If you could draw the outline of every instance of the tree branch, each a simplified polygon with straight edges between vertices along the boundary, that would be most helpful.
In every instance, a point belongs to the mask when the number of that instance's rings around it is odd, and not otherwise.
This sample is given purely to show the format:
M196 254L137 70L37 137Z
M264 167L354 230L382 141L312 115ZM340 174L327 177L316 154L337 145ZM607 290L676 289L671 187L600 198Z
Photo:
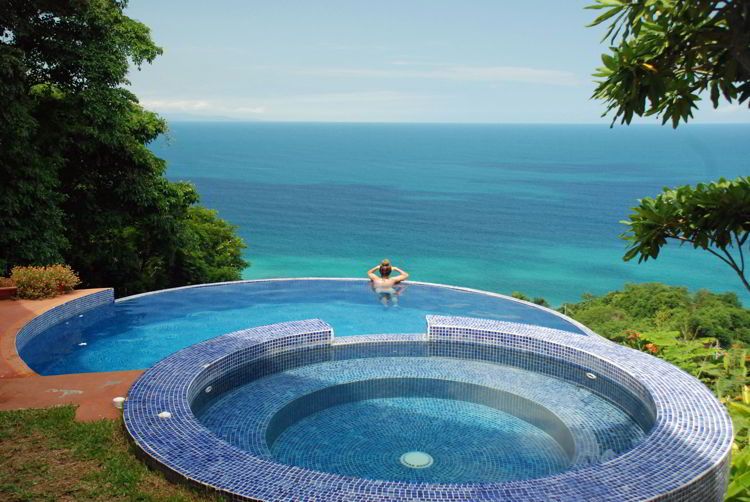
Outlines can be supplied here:
M705 247L704 249L717 257L729 265L738 275L748 291L750 291L750 285L744 275L744 257L743 260L743 267L740 269L731 255L724 248L723 251L729 258L729 260L723 257L709 247ZM683 242L687 242L695 244L695 241L687 238L676 235L669 234L665 236ZM742 257L742 251L740 247L740 254Z
M709 247L704 248L704 249L717 257L735 270L739 273L739 270L730 254L731 262L713 250ZM671 234L665 236L682 242L686 242L696 245L695 241L687 238Z
M738 251L740 256L741 262L741 269L744 274L745 267L744 256L742 248L738 234L734 231L734 236L737 243Z
M721 248L724 253L732 263L735 270L739 272L737 273L744 272L744 270L740 269L733 257L727 250L726 248ZM731 246L731 241L730 244Z
M729 26L733 33L730 44L731 51L736 58L739 64L744 68L745 72L750 73L750 56L747 52L747 48L750 37L747 33L747 22L738 11L742 6L738 6L727 14L726 18L728 22Z

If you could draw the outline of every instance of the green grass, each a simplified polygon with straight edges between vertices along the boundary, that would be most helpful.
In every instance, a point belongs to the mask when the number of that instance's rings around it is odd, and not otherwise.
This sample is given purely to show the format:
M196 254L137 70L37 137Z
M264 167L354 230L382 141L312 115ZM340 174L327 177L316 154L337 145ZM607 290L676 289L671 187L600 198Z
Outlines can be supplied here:
M32 501L172 501L177 502L218 501L223 499L214 493L202 492L167 481L161 473L149 469L136 458L132 445L128 442L121 420L104 420L82 423L74 422L75 406L64 406L46 409L0 412L0 500L11 502Z

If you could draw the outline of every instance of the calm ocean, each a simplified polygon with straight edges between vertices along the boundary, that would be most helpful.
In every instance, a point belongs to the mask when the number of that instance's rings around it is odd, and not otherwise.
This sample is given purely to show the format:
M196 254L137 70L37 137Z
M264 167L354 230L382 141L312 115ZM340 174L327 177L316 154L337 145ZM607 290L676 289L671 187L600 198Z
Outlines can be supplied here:
M620 260L627 245L617 237L626 227L620 223L640 198L657 195L663 187L750 175L750 125L689 125L676 131L654 125L609 128L605 125L471 125L259 123L172 123L169 137L151 146L155 153L169 162L169 179L190 181L198 187L204 205L218 210L221 217L239 226L239 232L249 246L245 254L253 265L244 272L245 278L324 276L364 276L367 269L386 257L410 273L411 279L464 286L508 294L514 291L544 297L553 305L578 300L583 292L601 294L622 287L625 282L657 281L697 289L738 292L747 306L750 298L731 269L707 253L671 244L656 261L639 264Z

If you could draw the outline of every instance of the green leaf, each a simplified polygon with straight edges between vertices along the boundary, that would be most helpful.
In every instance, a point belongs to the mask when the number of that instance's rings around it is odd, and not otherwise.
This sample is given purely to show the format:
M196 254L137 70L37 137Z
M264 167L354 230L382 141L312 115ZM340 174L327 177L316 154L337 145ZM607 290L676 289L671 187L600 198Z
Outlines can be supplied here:
M725 498L728 499L734 497L747 490L750 489L750 472L746 472L738 476L733 476L729 484Z
M612 71L616 70L618 65L617 64L616 60L611 56L607 54L602 54L601 58L606 68Z
M595 26L618 14L623 10L624 6L620 5L612 8L608 11L598 17L591 23L585 26L590 27Z

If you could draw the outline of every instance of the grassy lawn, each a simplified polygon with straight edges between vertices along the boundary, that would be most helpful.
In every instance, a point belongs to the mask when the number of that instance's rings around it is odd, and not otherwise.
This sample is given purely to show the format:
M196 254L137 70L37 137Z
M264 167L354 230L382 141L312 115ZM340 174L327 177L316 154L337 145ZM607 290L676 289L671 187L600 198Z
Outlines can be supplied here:
M79 423L74 421L75 408L71 405L46 409L0 412L0 500L11 502L30 501L216 501L224 500L214 494L201 493L190 488L169 482L161 474L148 468L135 457L134 451L128 441L121 420L100 420L95 422Z

